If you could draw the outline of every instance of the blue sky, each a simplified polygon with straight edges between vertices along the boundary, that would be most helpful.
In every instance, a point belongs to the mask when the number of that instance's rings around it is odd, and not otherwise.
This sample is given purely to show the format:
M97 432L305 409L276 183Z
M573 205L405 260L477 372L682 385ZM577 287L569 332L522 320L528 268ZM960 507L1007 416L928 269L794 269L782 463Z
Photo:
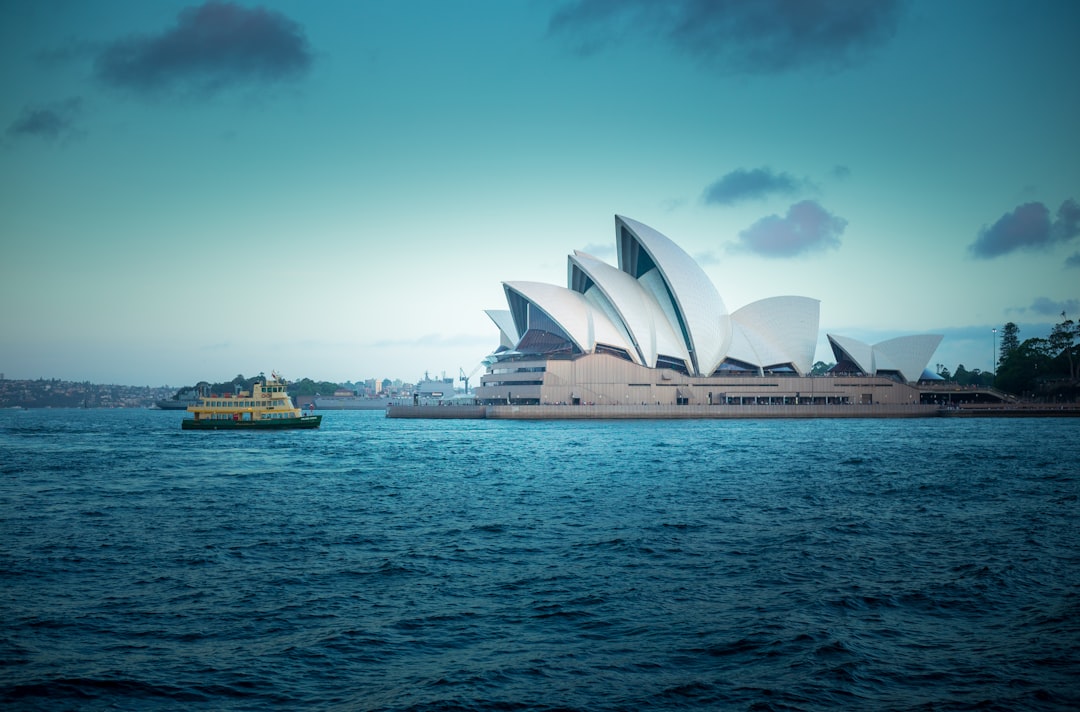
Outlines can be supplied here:
M142 385L183 384L272 370L335 381L469 373L499 340L483 309L504 308L503 279L566 283L566 254L580 248L614 264L614 214L627 215L666 234L702 263L731 311L759 298L791 294L821 299L821 359L829 360L826 332L873 342L912 332L945 334L934 363L990 369L994 328L1014 320L1022 338L1045 335L1062 311L1080 318L1080 98L1078 91L1080 5L1073 2L889 2L630 0L422 2L0 2L0 370L9 378L52 377Z

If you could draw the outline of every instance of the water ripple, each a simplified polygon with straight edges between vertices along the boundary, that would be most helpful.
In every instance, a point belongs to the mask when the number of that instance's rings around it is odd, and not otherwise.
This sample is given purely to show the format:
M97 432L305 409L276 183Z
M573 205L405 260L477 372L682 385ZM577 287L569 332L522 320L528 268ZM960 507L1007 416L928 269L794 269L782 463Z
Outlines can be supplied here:
M151 411L20 411L0 413L0 616L0 704L15 709L164 709L561 710L695 709L1072 710L1080 701L1080 539L1074 534L1080 500L1080 443L1076 420L807 421L506 423L482 421L389 421L377 413L333 413L318 432L182 434L177 414Z

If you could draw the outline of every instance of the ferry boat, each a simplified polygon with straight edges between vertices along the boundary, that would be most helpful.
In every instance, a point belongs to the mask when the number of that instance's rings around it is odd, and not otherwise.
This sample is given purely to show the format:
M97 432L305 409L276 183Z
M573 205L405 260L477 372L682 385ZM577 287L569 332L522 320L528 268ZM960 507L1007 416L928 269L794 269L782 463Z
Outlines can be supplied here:
M182 419L182 430L225 430L319 428L322 416L312 414L304 415L301 409L296 407L286 390L287 382L274 371L272 377L263 383L255 382L252 392L241 391L235 395L210 395L200 396L198 403L187 408L194 417Z

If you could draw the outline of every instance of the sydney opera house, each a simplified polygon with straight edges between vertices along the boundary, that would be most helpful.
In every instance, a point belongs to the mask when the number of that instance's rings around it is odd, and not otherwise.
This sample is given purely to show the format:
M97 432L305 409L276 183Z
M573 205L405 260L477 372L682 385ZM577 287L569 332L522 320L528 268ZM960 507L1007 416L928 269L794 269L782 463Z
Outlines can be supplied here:
M617 267L578 250L568 257L567 286L521 281L503 282L508 309L487 311L500 333L500 346L488 359L488 368L474 394L481 405L649 405L672 406L918 404L922 393L919 384L942 336L914 334L870 345L841 335L827 334L836 364L826 373L811 376L819 330L819 300L798 296L778 296L756 301L730 312L711 280L687 253L658 231L626 217L615 216Z

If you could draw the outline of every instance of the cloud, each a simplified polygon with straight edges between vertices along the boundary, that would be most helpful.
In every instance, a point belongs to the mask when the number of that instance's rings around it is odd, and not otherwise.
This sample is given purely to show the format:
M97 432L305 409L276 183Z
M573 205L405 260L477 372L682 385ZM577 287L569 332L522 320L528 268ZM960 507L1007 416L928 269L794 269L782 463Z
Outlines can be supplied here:
M1058 317L1063 313L1076 315L1080 309L1080 300L1076 299L1068 299L1061 301L1056 301L1049 298L1040 296L1035 299L1029 309L1031 311L1041 315L1047 316Z
M1080 268L1080 252L1077 252L1068 257L1065 262L1065 266L1068 268Z
M988 259L1024 249L1029 250L1047 249L1058 243L1067 242L1080 235L1080 205L1070 197L1059 207L1056 220L1051 220L1049 208L1041 202L1033 202L1020 205L1011 212L1004 215L990 227L985 226L980 230L974 243L969 246L969 250L974 257Z
M25 107L21 115L7 128L7 134L13 137L37 137L53 141L76 134L75 121L81 112L82 100L78 96L63 101L35 107Z
M856 64L894 35L901 12L901 0L850 1L818 0L678 0L574 0L559 7L549 19L549 34L567 36L581 55L590 55L623 40L639 42L645 34L658 36L672 48L721 73L774 74L811 67L837 70Z
M851 176L851 169L845 165L835 165L830 173L831 177L836 180L841 181L845 180Z
M230 86L294 78L306 72L312 63L312 55L302 27L280 13L262 8L246 8L233 3L212 0L200 6L181 10L174 27L155 35L129 37L111 43L98 54L95 68L99 78L111 86L151 95L180 87L211 93Z
M702 266L709 266L716 265L721 263L721 257L714 251L710 250L708 251L700 252L693 255L695 262Z
M786 173L776 173L767 167L749 170L738 169L728 173L707 187L703 196L706 204L729 205L748 200L761 199L774 195L791 195L800 189L802 182Z
M738 251L747 251L767 257L789 257L812 252L820 252L838 248L840 244L840 237L846 228L847 220L831 214L814 201L804 200L791 206L785 217L773 215L761 219L739 234L739 241L733 248Z

